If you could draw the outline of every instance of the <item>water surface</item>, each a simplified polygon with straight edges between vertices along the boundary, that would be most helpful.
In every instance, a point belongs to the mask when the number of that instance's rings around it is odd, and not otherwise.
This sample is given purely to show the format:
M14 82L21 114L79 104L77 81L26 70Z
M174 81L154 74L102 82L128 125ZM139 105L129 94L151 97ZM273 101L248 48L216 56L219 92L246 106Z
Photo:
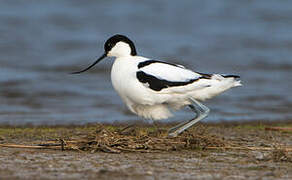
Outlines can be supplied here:
M292 118L292 50L292 1L279 1L273 0L251 1L242 0L238 1L216 1L208 0L179 3L174 1L135 1L131 0L123 1L78 1L66 0L61 1L11 0L1 2L0 11L0 124L58 124L123 121L140 119L129 113L112 87L110 80L110 71L112 59L105 60L89 72L81 75L71 75L67 73L83 68L91 63L103 53L103 43L107 38L116 33L126 34L135 42L139 54L148 57L179 63L197 71L209 73L228 73L241 75L243 87L233 89L205 103L211 110L211 114L205 121L281 120ZM179 112L174 120L189 119L192 115L187 109Z

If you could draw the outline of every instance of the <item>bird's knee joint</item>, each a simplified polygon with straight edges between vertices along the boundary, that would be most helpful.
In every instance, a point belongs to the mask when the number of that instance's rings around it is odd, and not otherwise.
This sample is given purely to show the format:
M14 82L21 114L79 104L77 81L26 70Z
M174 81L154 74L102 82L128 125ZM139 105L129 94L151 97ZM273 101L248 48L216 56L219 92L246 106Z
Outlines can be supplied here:
M207 114L209 114L210 110L211 109L206 109L205 112Z

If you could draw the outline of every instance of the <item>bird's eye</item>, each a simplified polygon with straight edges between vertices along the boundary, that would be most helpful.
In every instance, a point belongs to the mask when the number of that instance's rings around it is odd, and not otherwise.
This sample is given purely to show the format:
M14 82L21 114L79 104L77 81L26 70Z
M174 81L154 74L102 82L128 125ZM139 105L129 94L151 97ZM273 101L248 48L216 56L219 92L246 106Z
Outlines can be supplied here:
M108 51L112 48L111 47L110 43L106 43L104 47L106 51Z

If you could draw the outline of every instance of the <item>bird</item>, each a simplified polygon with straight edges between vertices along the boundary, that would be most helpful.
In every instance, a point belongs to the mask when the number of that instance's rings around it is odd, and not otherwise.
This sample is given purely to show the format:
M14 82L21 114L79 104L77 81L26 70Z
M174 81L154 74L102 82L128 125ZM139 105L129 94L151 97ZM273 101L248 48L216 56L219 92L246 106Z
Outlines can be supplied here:
M104 52L102 56L98 58L95 62L83 70L74 72L71 74L79 74L88 70L107 57L115 57L111 70L111 81L115 90L131 112L143 118L154 121L168 118L173 116L173 112L185 107L189 107L195 114L195 117L190 120L185 121L169 129L168 134L169 137L176 137L184 131L199 121L207 117L210 111L208 107L202 104L203 101L210 99L218 95L231 88L242 85L240 80L240 76L236 75L216 74L201 73L196 71L191 70L181 65L164 61L149 58L138 55L133 41L124 35L117 34L110 37L104 44Z

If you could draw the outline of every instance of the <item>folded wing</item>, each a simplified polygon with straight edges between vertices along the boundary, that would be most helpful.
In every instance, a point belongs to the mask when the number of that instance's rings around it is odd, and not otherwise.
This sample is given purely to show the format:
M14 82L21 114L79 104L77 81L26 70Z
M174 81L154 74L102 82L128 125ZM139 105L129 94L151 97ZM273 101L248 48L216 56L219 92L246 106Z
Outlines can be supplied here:
M211 75L206 75L194 72L188 69L187 69L180 65L167 63L165 62L153 60L149 60L147 61L141 62L138 66L138 70L136 74L138 80L142 83L147 87L155 91L162 91L166 89L169 89L173 87L180 87L182 88L199 80L200 79L209 79ZM199 85L198 83L198 86L193 86L194 90L196 88L204 87L206 86L201 84Z

